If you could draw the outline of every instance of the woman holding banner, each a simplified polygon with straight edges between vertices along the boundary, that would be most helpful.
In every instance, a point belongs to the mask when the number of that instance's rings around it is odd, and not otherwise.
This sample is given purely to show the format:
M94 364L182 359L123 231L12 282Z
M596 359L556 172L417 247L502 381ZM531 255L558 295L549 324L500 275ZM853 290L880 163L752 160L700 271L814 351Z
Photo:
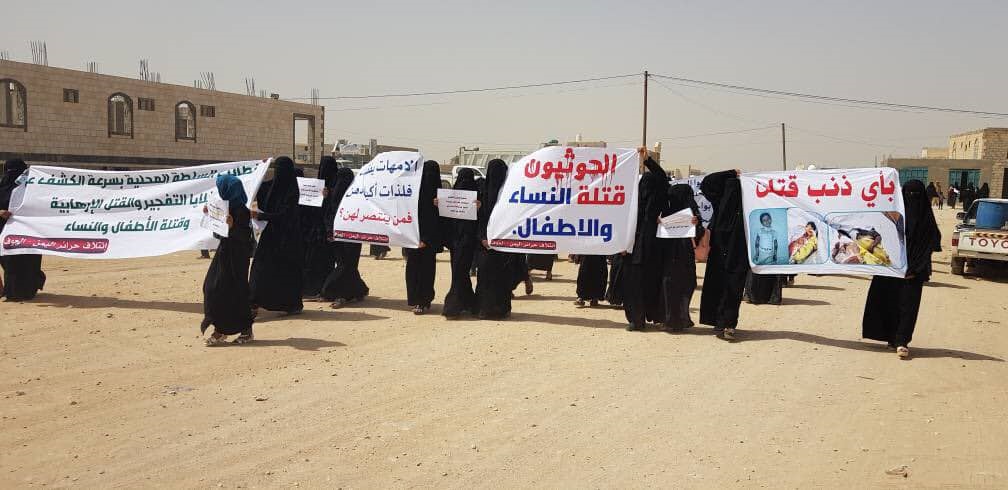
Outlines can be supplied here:
M512 254L491 249L487 237L487 228L491 214L497 203L500 191L506 180L508 169L507 165L503 160L495 159L488 163L487 172L480 200L483 204L478 211L478 235L485 253L477 273L477 284L475 293L477 297L477 313L481 319L502 319L510 315L512 291L515 286L513 268Z
M299 314L303 311L302 294L303 277L304 245L300 223L299 194L294 163L289 157L283 156L275 159L275 173L272 182L264 183L257 196L258 209L251 212L252 217L268 223L260 238L251 267L250 284L253 311L257 312L259 307L272 311L280 311L292 315Z
M3 270L3 278L0 282L0 296L4 296L7 301L21 301L33 299L39 290L43 289L46 277L41 269L42 255L0 255L0 264ZM18 185L17 180L29 167L20 159L12 159L6 161L3 175L0 179L0 233L9 219L13 216L9 208L12 195Z
M303 296L307 301L317 301L321 299L320 292L323 284L334 268L336 257L336 245L328 240L333 226L334 215L330 215L327 211L331 206L326 205L335 198L331 191L335 185L338 168L335 158L328 156L323 156L320 161L318 173L318 179L325 181L323 202L321 207L300 206L305 245L305 258Z
M700 322L714 327L716 333L725 340L734 340L743 292L749 267L743 217L741 188L738 169L709 174L701 183L701 190L713 206L713 215L708 229L711 233L710 248L701 297Z
M220 197L228 203L229 212L227 220L229 228L227 238L214 234L220 242L206 275L203 287L204 299L204 318L199 328L203 334L209 326L214 326L214 332L206 341L207 347L224 344L228 335L240 334L233 343L242 344L254 340L252 328L253 316L251 309L248 273L254 241L250 221L250 212L247 206L247 197L241 181L233 175L219 175L215 181Z
M437 161L429 160L424 163L420 183L418 206L419 247L415 249L403 249L406 256L405 277L408 303L416 315L424 314L430 307L435 295L434 285L436 269L436 254L442 250L441 220L438 209L437 190L441 186L440 169Z
M627 330L631 331L643 329L647 322L661 322L664 316L661 293L662 275L662 252L657 234L657 228L661 215L667 212L669 182L664 170L652 159L647 156L646 149L642 148L638 151L646 169L638 184L639 190L638 213L633 250L625 258L623 287L625 316L628 322Z
M910 180L902 188L906 217L907 270L905 278L873 276L868 294L863 317L862 337L874 340L887 341L889 349L895 349L900 359L907 359L911 356L908 346L912 339L919 310L924 282L929 281L932 270L931 256L933 252L940 251L941 236L923 183L918 180Z
M331 302L331 308L339 308L346 304L360 301L369 294L369 288L363 280L358 269L362 245L356 242L333 242L336 252L336 267L330 273L323 285L320 296ZM329 195L333 197L326 206L326 219L330 230L331 230L342 199L355 178L353 171L347 167L338 168L335 186L329 191Z
M457 318L463 311L476 312L476 298L470 277L470 271L475 253L480 244L478 232L478 221L455 219L449 219L446 229L445 245L449 248L451 260L451 284L449 292L445 298L442 313L446 318ZM478 191L479 187L475 179L475 172L469 168L462 168L459 172L453 190ZM480 204L477 200L477 210Z

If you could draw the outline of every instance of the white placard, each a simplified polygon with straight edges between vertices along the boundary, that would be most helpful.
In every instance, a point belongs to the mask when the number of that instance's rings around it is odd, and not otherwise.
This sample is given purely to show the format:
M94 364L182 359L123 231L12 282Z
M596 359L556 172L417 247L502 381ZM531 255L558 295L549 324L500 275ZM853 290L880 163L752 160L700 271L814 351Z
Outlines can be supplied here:
M493 249L517 253L554 254L560 252L582 255L608 255L632 250L637 216L637 194L639 159L636 150L580 147L548 147L539 150L510 165L506 181L501 190L489 220L487 235Z
M476 204L478 193L474 191L458 190L439 188L437 192L439 215L442 217L473 221L477 219L477 208Z
M320 179L297 177L299 192L299 205L315 207L321 207L323 203L324 197L323 193L325 186L325 181Z
M696 224L693 223L694 216L690 207L661 218L661 222L657 229L656 238L692 238L696 236Z
M41 166L31 166L17 191L20 203L5 227L0 241L3 255L40 254L89 259L150 257L186 250L216 249L217 241L210 230L200 228L204 205L219 197L216 187L216 176L223 174L235 175L241 180L247 196L254 198L269 164L269 159L149 171L102 171Z
M416 249L419 245L418 210L419 189L422 172L423 156L418 152L395 151L378 154L367 164L362 167L342 199L334 221L333 238L339 241L370 243Z
M228 203L220 199L211 199L206 205L207 211L204 215L200 223L201 227L210 231L222 237L228 237L229 227L227 220L229 213Z
M891 168L857 169L754 173L742 175L743 217L747 238L749 259L753 272L763 274L848 274L852 273L904 277L906 271L905 212L898 172Z

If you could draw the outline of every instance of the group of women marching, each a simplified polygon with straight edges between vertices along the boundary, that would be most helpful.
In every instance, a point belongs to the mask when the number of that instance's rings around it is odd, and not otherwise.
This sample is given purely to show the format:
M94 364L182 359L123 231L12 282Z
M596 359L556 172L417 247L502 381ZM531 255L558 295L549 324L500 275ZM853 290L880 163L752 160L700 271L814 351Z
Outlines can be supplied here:
M643 151L634 250L611 256L571 256L578 267L575 304L583 308L605 301L624 310L628 330L644 330L650 323L672 332L694 326L688 308L697 285L695 243L707 232L709 247L698 320L726 340L735 339L743 296L757 297L778 294L785 277L753 275L748 260L739 175L737 169L709 174L701 183L701 190L714 207L708 229L699 225L699 212L690 185L671 185L663 169ZM273 178L261 185L251 210L241 182L234 176L220 175L215 182L220 196L229 204L228 237L221 237L204 282L204 317L200 330L214 329L206 342L209 347L230 341L239 344L254 340L252 325L261 308L295 316L303 311L303 301L327 301L335 309L364 299L370 292L358 269L362 244L333 240L333 223L341 201L354 180L354 173L327 156L320 163L317 177L326 183L322 208L298 205L298 170L288 156L274 159ZM503 319L511 314L513 291L524 282L526 295L532 292L530 269L546 270L551 277L553 259L498 251L489 247L487 225L509 170L502 160L492 160L481 182L470 168L460 170L453 189L477 192L477 221L442 218L438 213L437 190L441 185L440 166L432 160L424 163L419 192L419 248L405 250L406 302L414 314L426 314L435 300L436 255L446 249L450 253L451 283L440 312L447 318ZM931 254L940 249L941 238L924 184L915 180L904 183L908 269L906 278L873 277L863 317L863 337L887 342L903 358L907 358L924 284L931 276ZM46 283L39 255L2 255L3 279L0 288L8 300L30 300ZM684 209L692 210L698 238L667 239L655 237L661 218ZM9 202L19 176L28 168L19 160L8 160L0 185L0 232L11 215ZM252 219L268 223L257 242L253 236Z

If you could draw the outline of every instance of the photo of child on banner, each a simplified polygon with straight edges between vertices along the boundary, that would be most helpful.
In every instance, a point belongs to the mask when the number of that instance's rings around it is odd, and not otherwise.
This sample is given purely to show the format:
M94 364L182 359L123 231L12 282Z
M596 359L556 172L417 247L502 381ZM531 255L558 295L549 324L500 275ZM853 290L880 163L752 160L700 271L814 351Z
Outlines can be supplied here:
M759 173L742 175L743 196L750 265L757 274L793 274L797 273L830 274L854 273L900 277L904 276L906 268L905 217L898 175L894 169L882 168Z

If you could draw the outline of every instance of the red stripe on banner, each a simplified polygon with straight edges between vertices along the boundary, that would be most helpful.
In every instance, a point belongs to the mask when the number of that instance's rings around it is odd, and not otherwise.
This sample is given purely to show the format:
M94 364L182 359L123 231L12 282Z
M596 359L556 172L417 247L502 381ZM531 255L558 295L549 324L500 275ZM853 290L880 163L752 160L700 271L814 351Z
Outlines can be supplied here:
M556 241L550 241L518 240L514 239L495 239L490 242L491 246L496 247L534 250L556 250Z
M334 238L358 241L382 243L389 243L389 237L386 235L355 232L334 230L333 235Z
M69 253L90 254L104 254L108 249L109 239L48 238L19 235L10 235L4 238L3 245L4 250L25 249L35 249Z

